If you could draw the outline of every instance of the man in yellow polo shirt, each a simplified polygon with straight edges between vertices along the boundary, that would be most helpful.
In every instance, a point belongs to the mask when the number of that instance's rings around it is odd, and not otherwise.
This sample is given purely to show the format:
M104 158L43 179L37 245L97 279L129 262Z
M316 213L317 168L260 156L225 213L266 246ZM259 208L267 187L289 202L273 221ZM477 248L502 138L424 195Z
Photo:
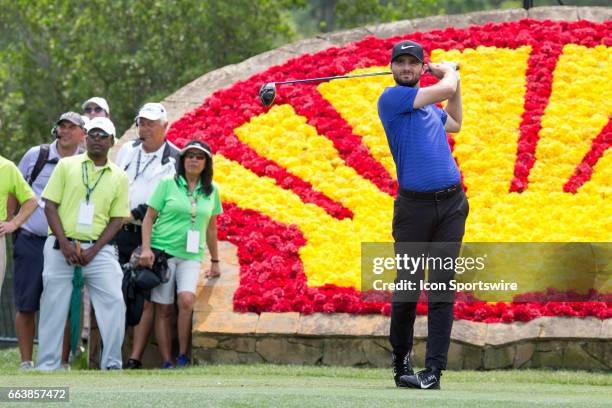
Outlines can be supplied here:
M29 218L36 208L37 204L36 198L32 190L21 174L16 166L10 161L0 156L0 256L0 295L4 278L6 265L6 236L11 234L23 224ZM6 222L7 218L7 201L9 195L16 197L21 205L19 212L11 221Z
M73 286L72 281L76 266L81 266L83 279L91 297L104 346L101 361L101 369L120 369L122 365L121 348L124 336L125 308L121 287L123 274L112 246L108 244L121 227L123 218L129 216L128 197L128 179L125 173L108 159L108 151L114 142L115 129L108 117L93 118L86 126L87 134L86 141L87 153L62 159L58 164L42 194L42 198L46 200L45 212L52 234L46 241L44 249L43 290L40 307L39 342L37 368L41 370L55 370L61 368L60 361L63 330L68 314ZM78 252L77 241L83 250Z

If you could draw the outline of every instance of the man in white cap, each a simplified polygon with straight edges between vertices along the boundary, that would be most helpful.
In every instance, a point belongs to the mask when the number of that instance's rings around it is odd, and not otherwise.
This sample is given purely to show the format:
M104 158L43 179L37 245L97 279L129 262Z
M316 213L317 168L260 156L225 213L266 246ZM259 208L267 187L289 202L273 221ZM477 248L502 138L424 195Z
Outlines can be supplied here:
M122 265L128 262L132 253L141 243L141 224L147 209L146 203L162 178L169 176L174 176L176 161L180 151L171 143L164 138L168 127L167 111L161 103L146 103L139 111L136 117L139 138L135 141L126 143L121 149L117 156L117 164L127 173L129 181L129 204L131 211L131 215L115 238L115 243L119 250L119 260ZM132 352L124 368L137 369L142 367L141 358L147 345L153 322L153 305L146 299L140 321L135 327Z
M128 217L128 180L124 172L108 160L108 151L114 143L115 127L108 118L94 118L86 126L87 135L86 140L87 152L60 160L42 194L45 204L45 212L52 235L46 240L44 249L43 290L40 304L39 341L37 368L41 370L56 370L61 368L60 360L63 329L72 300L70 294L78 293L82 284L87 287L93 304L104 345L101 362L101 369L120 369L122 365L121 349L125 326L125 307L121 288L123 274L110 241L121 227L124 217Z
M101 97L92 97L86 101L82 104L82 108L85 115L90 119L97 117L105 117L110 118L110 109L109 105L105 99Z

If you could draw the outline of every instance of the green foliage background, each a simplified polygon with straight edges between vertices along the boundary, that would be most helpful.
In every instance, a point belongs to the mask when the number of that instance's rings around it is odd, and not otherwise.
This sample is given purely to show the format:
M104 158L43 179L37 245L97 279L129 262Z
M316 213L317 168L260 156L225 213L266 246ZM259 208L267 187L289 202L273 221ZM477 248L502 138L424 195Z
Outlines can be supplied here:
M109 101L113 120L120 134L130 126L139 106L148 101L157 101L207 72L222 66L238 62L280 45L324 32L364 25L447 13L454 14L484 9L521 7L522 1L504 0L182 0L91 0L84 2L73 0L0 0L0 154L16 162L30 146L50 140L51 125L62 112L70 110L80 111L80 103L92 96L103 96ZM565 1L565 4L607 5L609 0ZM557 4L557 1L535 1L536 6Z

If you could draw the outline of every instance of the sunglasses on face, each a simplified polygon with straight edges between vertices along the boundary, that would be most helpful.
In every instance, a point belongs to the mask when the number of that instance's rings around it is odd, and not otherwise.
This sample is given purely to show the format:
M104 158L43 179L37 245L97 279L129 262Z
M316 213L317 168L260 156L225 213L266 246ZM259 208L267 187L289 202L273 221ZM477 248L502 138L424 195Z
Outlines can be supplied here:
M87 107L83 110L87 113L90 113L94 112L96 113L100 113L104 111L104 109L98 106L99 107Z
M88 137L93 138L91 139L99 138L103 140L109 139L110 135L100 130L93 130L87 133Z
M205 154L191 153L189 152L185 154L185 158L188 159L192 159L192 158L202 161L200 160L205 160L206 156Z

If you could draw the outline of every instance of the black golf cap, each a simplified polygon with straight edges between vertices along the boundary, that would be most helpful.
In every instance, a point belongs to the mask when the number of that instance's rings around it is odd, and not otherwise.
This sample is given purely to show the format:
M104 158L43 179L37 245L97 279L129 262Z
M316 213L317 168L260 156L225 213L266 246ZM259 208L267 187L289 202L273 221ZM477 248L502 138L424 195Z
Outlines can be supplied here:
M398 43L394 45L392 52L391 63L398 57L402 55L410 55L416 58L423 63L424 61L424 54L422 46L418 43L412 41L406 40Z

